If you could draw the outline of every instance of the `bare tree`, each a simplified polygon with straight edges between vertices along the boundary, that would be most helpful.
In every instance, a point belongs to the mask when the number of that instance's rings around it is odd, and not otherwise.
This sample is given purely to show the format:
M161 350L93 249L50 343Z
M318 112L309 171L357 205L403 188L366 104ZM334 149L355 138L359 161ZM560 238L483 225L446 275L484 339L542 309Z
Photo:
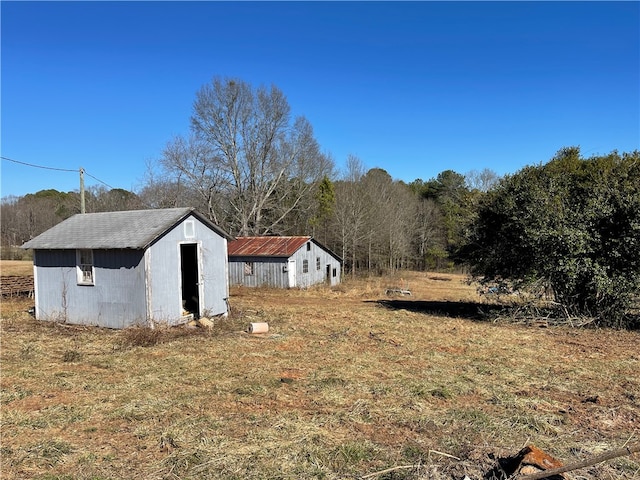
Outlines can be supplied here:
M366 197L367 211L367 241L366 264L369 274L375 269L379 271L389 266L390 260L390 251L395 234L392 230L394 222L394 215L393 208L395 192L392 177L384 170L377 167L368 171L362 179L362 187Z
M193 188L181 179L185 176L180 171L181 165L167 165L160 171L153 162L149 161L145 173L144 184L138 194L139 198L146 208L167 208L184 207L188 206L197 208L203 212L207 211L206 202L201 201L202 196L195 192ZM159 164L163 165L163 158Z
M3 197L0 203L0 212L2 219L0 223L0 234L2 246L18 246L74 214L79 213L80 205L78 192L60 192L56 190L50 189L19 197Z
M221 214L225 209L219 204L222 200L220 193L221 186L224 185L223 174L219 169L212 168L215 164L214 153L210 145L192 133L188 138L176 137L167 145L163 153L162 164L165 170L173 180L174 188L167 190L166 180L164 192L178 195L182 184L190 193L182 192L182 196L193 200L191 195L196 194L196 205L206 212L211 220L219 224L222 220ZM177 197L174 203L179 204L180 202Z
M215 78L211 83L204 86L197 92L191 123L192 135L187 139L179 137L170 142L165 150L162 162L165 169L198 193L207 210L211 220L226 227L231 233L242 235L271 233L284 228L282 224L290 213L306 205L305 200L314 194L320 181L333 170L332 160L321 152L309 122L303 116L291 121L290 107L283 93L276 87L254 89L242 80Z
M368 207L362 180L365 173L362 161L354 155L349 155L346 162L346 168L341 181L336 182L335 189L336 206L335 211L335 218L337 235L339 239L337 243L341 246L342 258L347 261L353 277L358 267L358 255L362 247L367 235L365 227L367 220Z
M417 197L407 185L399 181L394 181L390 175L384 170L379 168L373 168L366 173L362 180L362 186L366 200L367 209L366 222L367 241L366 264L369 273L376 272L393 271L407 266L413 257L412 250L412 240L417 229L416 217Z
M471 170L464 175L467 187L470 191L477 190L481 192L486 192L488 191L499 182L500 178L496 172L488 168L485 168L480 171L476 170Z
M439 268L443 266L439 263L446 257L446 236L442 212L434 199L428 198L419 198L415 217L417 226L414 239L414 248L418 261L417 263L420 268Z

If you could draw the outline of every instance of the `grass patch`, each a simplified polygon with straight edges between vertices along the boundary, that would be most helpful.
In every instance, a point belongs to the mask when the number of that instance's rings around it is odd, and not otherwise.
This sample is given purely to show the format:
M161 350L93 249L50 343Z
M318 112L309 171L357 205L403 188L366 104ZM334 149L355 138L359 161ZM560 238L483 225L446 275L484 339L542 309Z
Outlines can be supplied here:
M3 442L0 464L3 479L42 478L107 479L122 478L213 479L315 478L334 479L355 478L398 465L419 465L379 476L383 478L424 479L479 478L494 465L490 458L515 453L529 441L568 463L622 444L635 435L640 421L638 332L497 324L479 317L436 314L439 308L457 300L473 306L485 301L460 276L415 274L403 276L410 286L417 309L404 302L391 309L379 303L392 279L373 278L349 279L337 289L284 290L235 288L231 292L232 315L215 321L213 329L133 328L120 331L36 321L26 313L28 304L21 299L2 302L1 394ZM637 455L592 467L579 473L585 480L634 478L640 466ZM254 337L243 332L251 321L267 321L271 334Z
M143 327L131 327L123 330L121 337L121 344L124 348L143 347L151 347L156 345L162 341L164 336L162 330L159 328Z
M70 454L74 449L68 442L57 439L50 439L27 447L27 454L35 459L37 459L38 463L45 464L51 468L61 461L64 456Z
M82 354L79 350L75 349L69 349L71 350L67 350L63 353L62 360L64 362L78 362L82 358Z

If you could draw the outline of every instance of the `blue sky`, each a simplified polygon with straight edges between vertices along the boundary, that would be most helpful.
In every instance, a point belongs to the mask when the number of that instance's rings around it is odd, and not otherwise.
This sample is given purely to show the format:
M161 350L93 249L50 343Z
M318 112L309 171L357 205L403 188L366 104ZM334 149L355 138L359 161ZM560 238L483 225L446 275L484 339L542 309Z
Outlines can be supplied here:
M322 149L333 156L339 170L350 153L358 156L367 168L381 167L398 180L430 179L447 168L461 173L488 168L501 175L549 160L561 147L579 145L584 156L640 149L640 2L48 2L1 2L1 112L2 156L31 164L73 170L83 167L88 173L87 186L101 184L137 191L143 185L145 172L174 136L188 133L190 114L196 91L215 76L237 77L255 86L275 84L286 94L294 115L304 115L311 123ZM49 188L65 191L78 190L78 173L39 169L2 160L1 196L22 195Z

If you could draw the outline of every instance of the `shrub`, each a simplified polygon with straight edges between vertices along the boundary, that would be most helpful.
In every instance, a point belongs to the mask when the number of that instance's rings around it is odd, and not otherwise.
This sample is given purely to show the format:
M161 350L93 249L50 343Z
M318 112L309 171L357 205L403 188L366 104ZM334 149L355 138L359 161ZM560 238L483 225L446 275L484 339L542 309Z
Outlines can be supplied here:
M638 318L626 315L640 287L640 152L619 155L616 151L606 156L581 159L578 148L562 149L547 165L527 167L513 175L503 178L496 188L489 192L480 206L475 224L466 246L462 251L462 258L470 263L475 274L491 280L511 279L523 284L543 281L551 286L555 299L568 316L587 316L595 318L600 325L616 327L634 327Z

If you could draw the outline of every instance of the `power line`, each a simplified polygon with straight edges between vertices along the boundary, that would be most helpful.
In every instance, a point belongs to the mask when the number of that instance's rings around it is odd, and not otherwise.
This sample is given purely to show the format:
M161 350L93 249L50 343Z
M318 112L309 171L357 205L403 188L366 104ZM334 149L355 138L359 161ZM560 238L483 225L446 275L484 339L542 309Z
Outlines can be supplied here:
M85 170L84 171L85 175L86 175L101 183L111 189L113 189L116 187L113 187L101 180L90 174Z
M20 164L32 167L50 170L62 171L69 172L73 172L77 173L79 171L76 169L67 169L51 167L43 166L29 163L23 162L6 157L2 156L0 158L3 160L5 160L19 164Z
M7 157L1 156L2 160L6 160L15 163L36 168L59 171L67 172L71 172L78 173L80 169L68 169L51 167L33 164L12 159ZM90 177L106 186L111 189L115 189L105 182L90 174L84 169L84 174Z

